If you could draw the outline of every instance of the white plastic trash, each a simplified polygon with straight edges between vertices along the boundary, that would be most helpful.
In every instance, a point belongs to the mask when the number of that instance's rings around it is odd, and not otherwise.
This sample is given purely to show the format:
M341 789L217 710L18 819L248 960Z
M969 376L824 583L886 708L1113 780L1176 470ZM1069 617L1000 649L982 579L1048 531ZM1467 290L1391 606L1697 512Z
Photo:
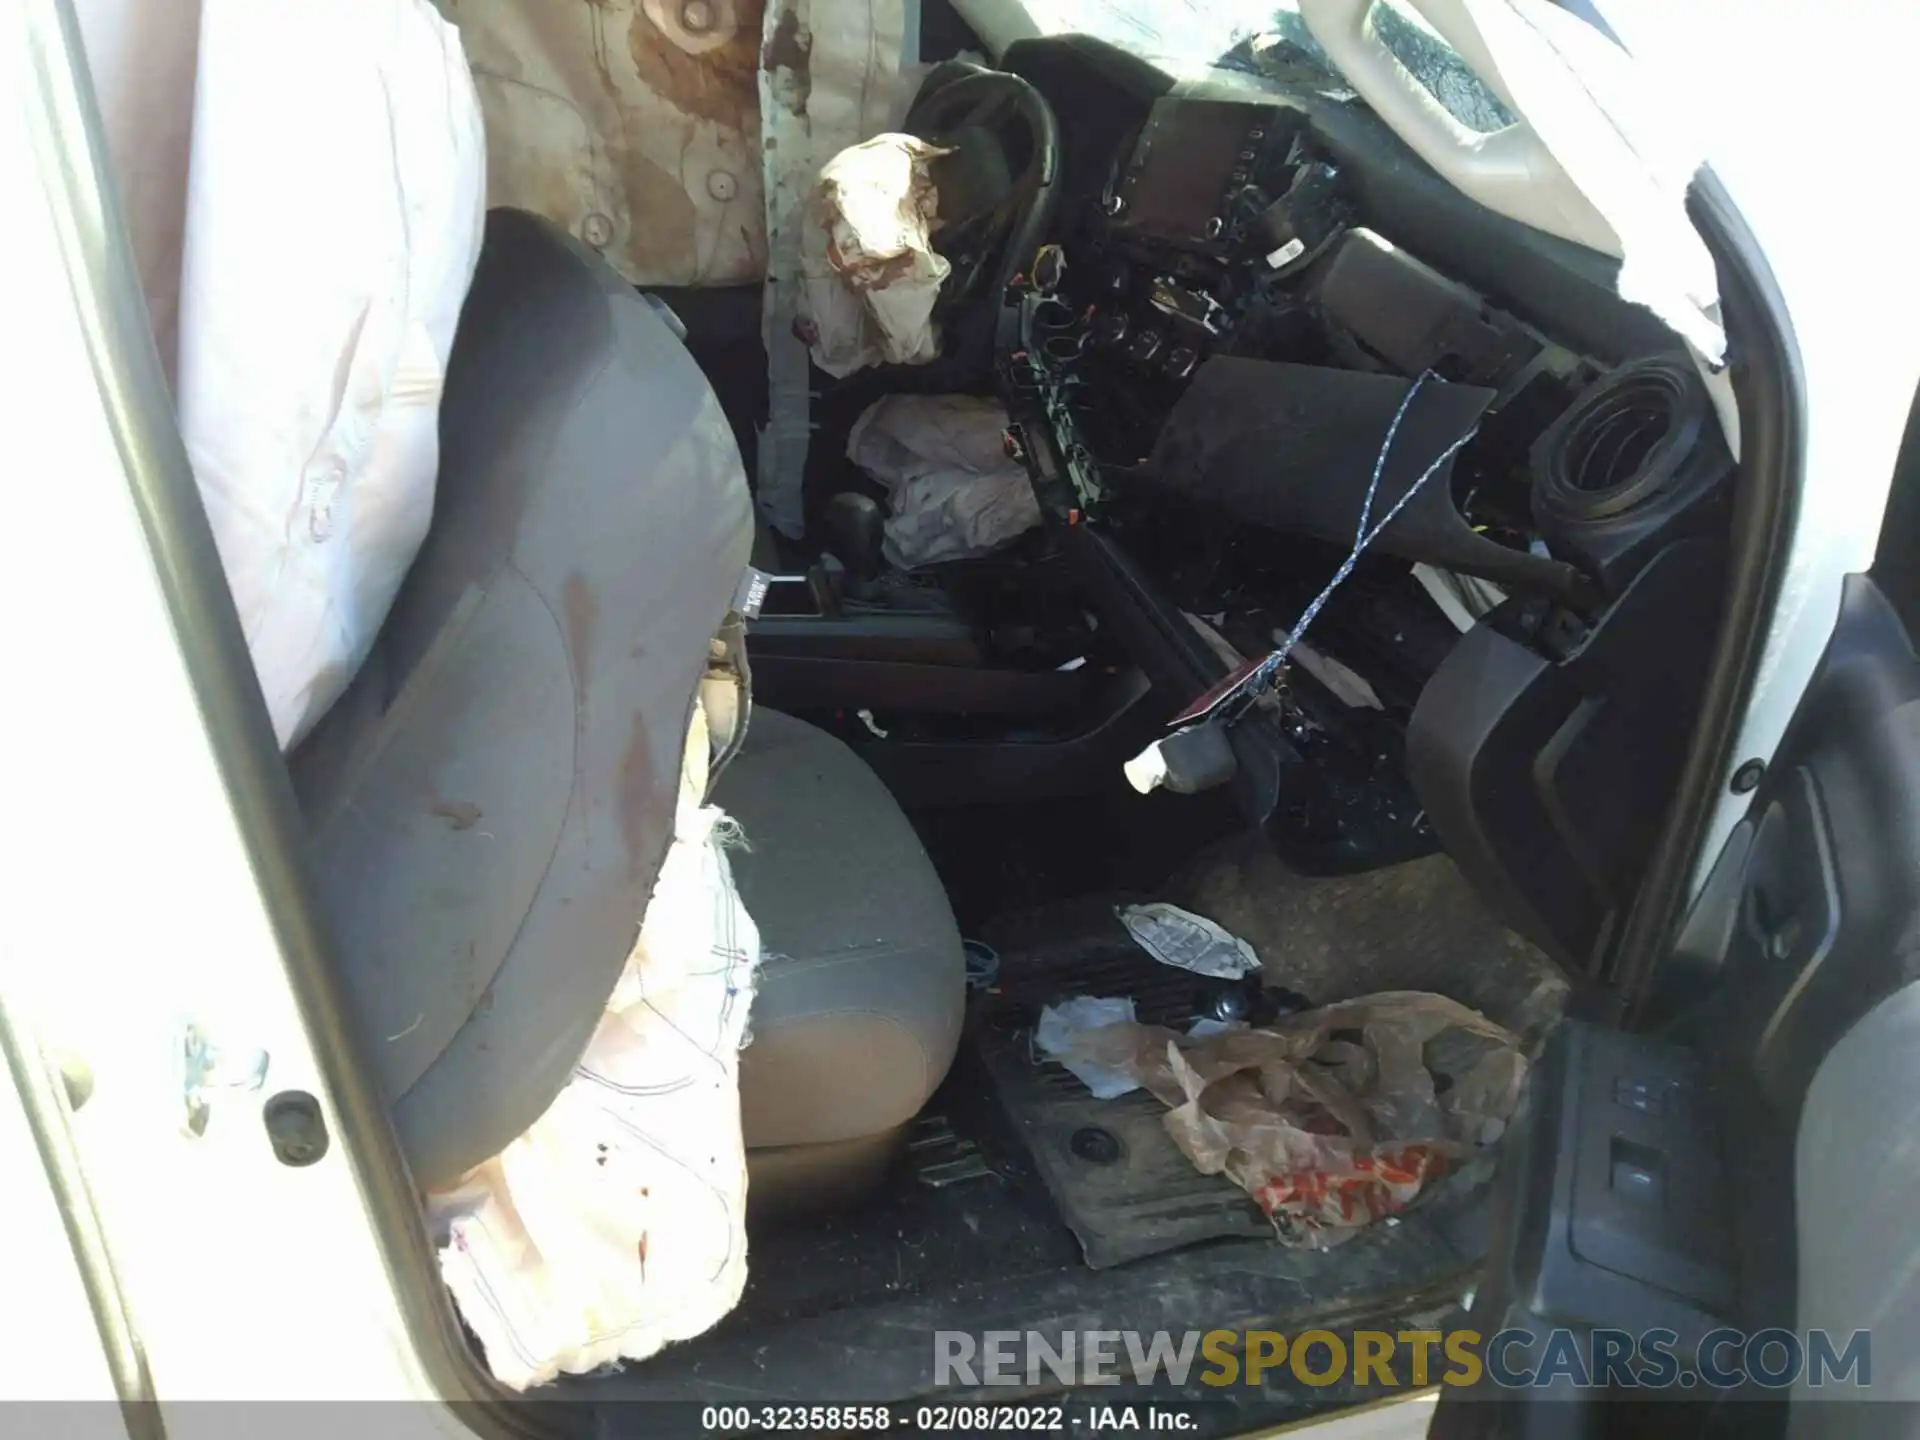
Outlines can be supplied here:
M1034 1037L1037 1048L1084 1082L1096 1099L1112 1099L1138 1088L1140 1083L1121 1069L1090 1063L1074 1054L1075 1038L1085 1032L1135 1020L1133 999L1078 996L1045 1007L1039 1017Z
M1261 961L1251 945L1207 919L1170 904L1155 903L1118 907L1116 914L1136 942L1159 962L1205 976L1225 980L1234 980L1261 973Z

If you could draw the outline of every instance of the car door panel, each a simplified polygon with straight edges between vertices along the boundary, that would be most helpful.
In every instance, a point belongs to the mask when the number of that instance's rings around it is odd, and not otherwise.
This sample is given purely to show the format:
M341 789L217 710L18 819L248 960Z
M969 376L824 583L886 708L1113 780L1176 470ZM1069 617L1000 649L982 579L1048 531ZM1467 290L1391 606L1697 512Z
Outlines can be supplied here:
M1920 669L1904 618L1872 575L1849 576L1832 641L1789 731L1648 995L1628 999L1631 1034L1573 1020L1554 1038L1507 1144L1492 1260L1468 1321L1476 1329L1674 1329L1684 1364L1706 1326L1826 1328L1842 1338L1872 1325L1875 1393L1908 1383L1906 1357L1920 1352L1920 1257L1907 1237L1920 1176L1920 1147L1906 1142L1920 1116ZM1802 1392L1698 1389L1715 1407L1602 1404L1603 1390L1503 1390L1490 1375L1473 1391L1442 1396L1434 1435L1857 1434L1860 1408Z

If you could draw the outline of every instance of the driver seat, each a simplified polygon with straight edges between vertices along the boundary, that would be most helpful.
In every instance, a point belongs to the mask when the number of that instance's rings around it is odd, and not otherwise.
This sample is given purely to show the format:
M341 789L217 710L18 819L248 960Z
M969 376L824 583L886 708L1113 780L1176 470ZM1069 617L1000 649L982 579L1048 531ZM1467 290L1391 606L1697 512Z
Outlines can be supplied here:
M364 1059L381 1086L418 1185L439 1191L499 1152L542 1114L571 1075L630 952L672 834L677 775L695 693L746 566L753 521L738 447L705 379L653 305L560 229L521 211L494 210L449 362L440 420L442 449L433 525L362 670L289 762ZM841 1196L878 1176L899 1133L942 1080L957 1045L965 988L961 940L933 866L889 793L845 745L802 721L760 710L716 791L745 834L733 870L764 949L740 1083L752 1186L790 1204Z

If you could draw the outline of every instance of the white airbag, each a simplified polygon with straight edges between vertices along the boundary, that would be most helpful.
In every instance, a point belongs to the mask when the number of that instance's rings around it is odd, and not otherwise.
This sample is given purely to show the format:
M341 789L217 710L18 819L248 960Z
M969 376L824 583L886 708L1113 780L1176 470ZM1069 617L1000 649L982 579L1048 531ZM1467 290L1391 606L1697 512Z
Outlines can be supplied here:
M448 353L480 244L484 204L484 147L479 109L457 35L424 0L204 0L180 301L180 426L280 743L290 748L337 698L363 660L432 519L438 452L437 416Z

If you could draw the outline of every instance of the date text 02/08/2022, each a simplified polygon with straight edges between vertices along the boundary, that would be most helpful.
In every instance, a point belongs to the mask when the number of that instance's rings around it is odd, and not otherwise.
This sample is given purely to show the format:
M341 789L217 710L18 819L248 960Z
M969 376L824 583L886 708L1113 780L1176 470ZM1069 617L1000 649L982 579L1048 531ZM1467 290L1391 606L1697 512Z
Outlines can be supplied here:
M870 1405L705 1406L701 1414L702 1429L713 1433L739 1435L761 1432L890 1432L938 1434L1096 1433L1133 1430L1179 1433L1196 1427L1196 1417L1176 1407L1124 1404L941 1404L902 1406Z

